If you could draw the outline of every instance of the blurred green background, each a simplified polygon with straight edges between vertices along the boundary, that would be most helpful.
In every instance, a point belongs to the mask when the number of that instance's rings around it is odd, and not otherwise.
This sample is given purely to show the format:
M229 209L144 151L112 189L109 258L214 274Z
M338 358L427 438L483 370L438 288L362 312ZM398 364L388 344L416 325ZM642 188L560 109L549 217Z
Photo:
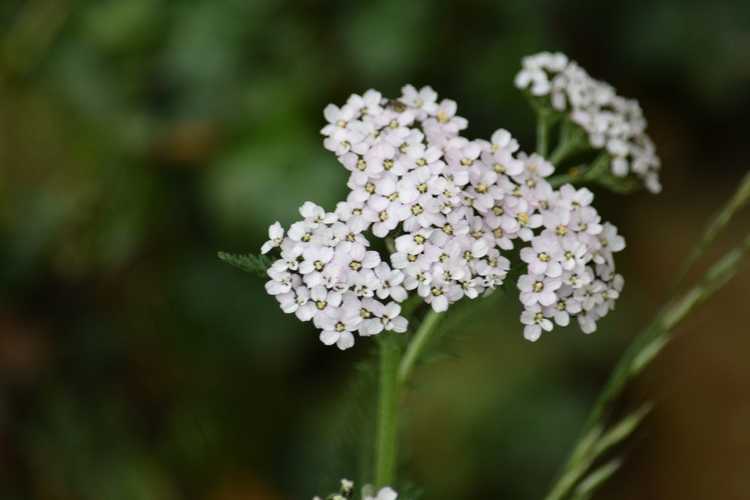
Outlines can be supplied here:
M369 437L367 408L343 402L375 343L364 341L345 353L321 345L311 327L281 313L258 280L218 262L215 251L255 251L271 221L291 222L300 203L310 198L331 209L344 192L345 172L321 146L322 107L373 87L393 97L403 84L431 85L443 96L456 99L474 137L484 137L500 126L511 129L527 150L533 149L533 116L511 84L522 55L546 49L565 51L595 75L641 101L664 163L664 194L623 197L598 191L599 211L619 225L629 244L618 264L628 283L618 308L591 337L567 328L532 344L522 340L515 297L494 297L450 325L441 345L447 355L422 368L407 401L409 429L404 441L405 477L425 488L425 499L538 499L553 477L616 357L665 298L670 282L701 229L750 166L750 1L433 1L330 2L251 0L3 0L0 4L0 498L73 500L194 499L219 500L308 498L357 473L352 453ZM747 270L679 331L679 337L627 397L658 399L658 407L627 451L627 465L597 498L747 499L750 495L750 336L747 319L750 274ZM750 229L746 211L721 243L726 249Z

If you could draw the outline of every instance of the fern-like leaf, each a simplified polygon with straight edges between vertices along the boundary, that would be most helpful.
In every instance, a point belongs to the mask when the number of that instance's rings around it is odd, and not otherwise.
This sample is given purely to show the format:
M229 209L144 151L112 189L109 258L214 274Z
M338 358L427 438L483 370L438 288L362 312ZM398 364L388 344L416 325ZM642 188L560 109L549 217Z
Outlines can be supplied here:
M227 252L218 252L217 257L224 262L249 273L254 274L260 277L266 277L266 272L271 264L271 260L267 257L263 255L247 254L243 255L226 253Z

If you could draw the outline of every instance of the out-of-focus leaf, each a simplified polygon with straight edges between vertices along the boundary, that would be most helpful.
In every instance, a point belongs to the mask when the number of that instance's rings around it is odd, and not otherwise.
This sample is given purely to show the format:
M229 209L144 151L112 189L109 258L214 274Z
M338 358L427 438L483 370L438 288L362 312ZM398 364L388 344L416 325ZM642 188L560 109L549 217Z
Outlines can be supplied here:
M267 269L270 267L271 263L270 259L264 255L244 254L246 255L231 254L224 252L218 252L218 258L223 261L248 273L255 274L260 277L265 277Z

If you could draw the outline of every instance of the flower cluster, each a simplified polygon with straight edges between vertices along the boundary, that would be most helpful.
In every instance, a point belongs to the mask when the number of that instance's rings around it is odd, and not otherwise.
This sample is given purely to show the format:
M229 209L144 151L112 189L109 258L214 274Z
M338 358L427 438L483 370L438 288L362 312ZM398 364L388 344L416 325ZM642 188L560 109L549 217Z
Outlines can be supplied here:
M388 486L381 488L376 494L373 487L367 484L363 489L362 496L362 500L396 500L398 496L397 492ZM337 493L333 493L325 497L326 500L347 500L351 499L354 493L354 483L351 481L343 478L340 483L340 488ZM323 500L320 496L315 496L312 500Z
M614 275L611 254L625 245L612 226L604 224L590 204L593 194L567 186L557 192L546 179L555 168L540 155L525 155L509 131L498 129L489 140L470 140L460 136L468 121L456 115L456 102L442 99L428 86L419 90L407 84L398 100L390 100L373 90L351 96L343 106L328 105L323 112L328 123L322 130L325 145L348 171L348 196L330 213L308 201L299 209L304 220L294 223L286 234L278 222L271 227L262 253L278 248L281 254L268 271L267 292L276 296L284 311L317 325L322 342L345 349L353 345L355 332L364 337L386 330L405 331L408 323L400 314L400 304L412 290L438 313L464 297L475 299L503 284L511 264L505 254L519 242L530 272L519 280L527 338L537 339L542 328L549 330L548 317L566 325L557 303L566 300L566 314L577 315L585 331L593 330L596 321L608 311L622 281ZM386 260L371 248L365 233L386 240L390 254Z
M323 208L307 201L300 209L303 220L293 223L286 233L278 222L269 228L269 241L264 244L261 252L266 253L278 246L281 255L268 270L270 280L266 284L266 291L277 298L284 312L293 313L302 321L312 321L320 331L320 340L327 345L335 344L342 350L354 345L354 331L364 336L376 335L385 329L400 332L406 331L406 321L400 314L399 302L406 298L406 292L400 284L403 280L401 273L392 271L386 262L381 262L379 252L368 250L369 243L362 233L340 220L336 213L326 213Z
M449 100L438 101L436 93L429 87L418 90L407 84L398 100L388 100L372 89L361 96L352 96L342 108L331 105L324 111L329 123L323 130L326 148L334 152L350 173L347 185L350 190L346 200L337 206L336 213L360 230L371 230L376 237L393 239L394 251L390 256L392 267L403 274L405 290L414 291L437 312L445 311L449 305L465 297L474 298L502 284L510 264L499 250L512 248L511 240L516 238L531 239L533 223L524 190L554 170L539 157L517 157L518 144L506 130L498 130L489 141L471 141L458 134L468 123L456 114L456 102Z
M654 144L646 132L647 123L637 101L619 96L611 85L593 78L575 62L568 59L564 54L543 52L523 59L521 71L516 76L515 83L518 88L527 90L534 96L549 96L552 106L558 111L567 112L570 119L585 130L592 147L605 150L612 157L611 168L614 175L622 177L632 173L640 177L649 191L656 193L661 190L659 179L660 160L656 154Z
M520 257L527 265L527 272L518 279L521 301L525 308L520 320L525 324L524 335L528 340L536 341L543 330L550 331L553 327L553 322L560 326L568 326L572 315L577 317L582 331L590 333L596 330L596 322L613 308L624 283L623 278L614 272L613 253L620 251L625 247L625 242L612 224L601 222L601 218L590 204L593 200L593 194L585 188L578 190L569 185L565 185L551 196L542 212L542 231L532 240L530 245L520 250Z

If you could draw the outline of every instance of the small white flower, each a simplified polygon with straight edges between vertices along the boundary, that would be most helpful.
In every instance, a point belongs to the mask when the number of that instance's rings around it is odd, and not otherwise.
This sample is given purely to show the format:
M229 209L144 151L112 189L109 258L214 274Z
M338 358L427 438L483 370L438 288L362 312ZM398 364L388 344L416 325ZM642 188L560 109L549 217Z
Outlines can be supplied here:
M397 492L390 487L385 487L380 489L375 496L367 495L363 496L363 500L396 500L398 496Z
M261 249L261 253L264 254L268 253L272 249L280 246L284 236L284 229L278 221L269 227L268 234L269 240L262 245Z
M374 272L380 283L380 287L376 293L379 299L383 300L390 297L397 302L403 302L407 297L407 293L405 289L402 285L404 278L403 272L397 269L391 269L387 262L382 262L374 268Z
M342 308L335 308L320 315L316 316L316 325L321 329L320 338L321 342L327 345L335 345L341 350L346 350L354 345L354 337L352 332L356 331L362 320L358 311L352 308L340 307Z
M532 240L532 247L526 247L522 249L520 253L521 259L528 264L529 270L533 274L542 275L546 275L553 278L558 277L562 274L562 266L559 261L561 256L561 249L559 243L555 237L544 233L542 235Z
M384 308L382 317L380 319L383 324L383 330L401 333L406 332L408 326L408 322L404 317L400 316L401 307L396 303L390 302Z
M538 304L545 306L550 306L556 302L556 296L555 291L562 285L562 281L558 278L552 278L541 275L522 275L518 281L518 287L521 292L520 297L522 303L526 306L531 306Z
M543 330L546 331L550 331L554 328L552 322L543 315L541 308L537 305L533 305L524 310L521 315L521 322L525 325L524 330L524 337L528 340L533 342L539 339Z
M318 245L312 245L305 248L302 254L303 260L299 266L299 272L304 275L314 272L323 272L326 266L332 259L334 255L334 251L332 248Z
M425 86L418 90L412 85L407 85L402 88L402 95L400 100L406 104L418 110L423 111L425 115L433 115L437 113L438 107L436 102L437 98L437 94L430 86Z

